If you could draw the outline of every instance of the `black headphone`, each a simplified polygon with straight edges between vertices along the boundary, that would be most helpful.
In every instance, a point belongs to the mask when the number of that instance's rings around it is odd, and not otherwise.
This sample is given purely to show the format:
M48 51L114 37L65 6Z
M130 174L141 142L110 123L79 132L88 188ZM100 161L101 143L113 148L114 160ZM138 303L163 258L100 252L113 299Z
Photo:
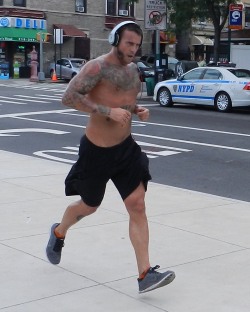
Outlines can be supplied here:
M131 21L126 21L122 22L115 26L111 32L110 33L108 39L109 43L113 46L118 46L120 38L118 33L121 27L122 27L128 24L134 24L138 25L135 22Z

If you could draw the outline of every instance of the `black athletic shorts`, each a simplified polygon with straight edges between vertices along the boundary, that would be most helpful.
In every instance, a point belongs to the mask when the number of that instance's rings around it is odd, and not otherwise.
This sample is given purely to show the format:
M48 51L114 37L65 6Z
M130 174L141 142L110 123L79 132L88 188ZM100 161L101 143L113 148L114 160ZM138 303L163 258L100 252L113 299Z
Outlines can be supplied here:
M96 207L100 205L103 199L107 182L111 179L118 190L123 200L124 200L139 186L140 182L143 182L146 192L148 182L151 178L149 171L149 162L146 154L142 152L140 147L134 140L131 135L120 144L110 147L100 147L95 145L84 135L81 140L79 150L79 157L77 161L72 167L65 181L65 192L67 196L76 195L80 195L84 203L92 207Z

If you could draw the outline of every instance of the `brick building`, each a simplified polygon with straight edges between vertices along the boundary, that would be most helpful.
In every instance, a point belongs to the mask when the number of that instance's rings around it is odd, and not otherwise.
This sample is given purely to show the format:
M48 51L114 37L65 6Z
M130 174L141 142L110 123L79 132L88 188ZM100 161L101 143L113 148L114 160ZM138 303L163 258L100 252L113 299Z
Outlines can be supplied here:
M59 0L61 1L49 0L38 1L32 0L0 0L0 68L8 65L9 76L13 78L15 66L19 66L19 77L29 77L30 73L30 53L34 47L39 54L40 48L40 43L37 33L42 34L43 38L48 41L42 43L44 70L46 74L50 63L59 58L68 56L85 58L89 59L94 58L108 51L111 48L107 41L108 35L112 28L118 23L124 20L132 20L137 22L144 29L144 1L141 1L137 4L128 4L127 0L101 0L97 1L91 0ZM141 49L145 53L150 51L151 46L150 42L151 38L151 32L144 31L144 42ZM62 44L54 44L54 34L55 29L62 29L63 40Z

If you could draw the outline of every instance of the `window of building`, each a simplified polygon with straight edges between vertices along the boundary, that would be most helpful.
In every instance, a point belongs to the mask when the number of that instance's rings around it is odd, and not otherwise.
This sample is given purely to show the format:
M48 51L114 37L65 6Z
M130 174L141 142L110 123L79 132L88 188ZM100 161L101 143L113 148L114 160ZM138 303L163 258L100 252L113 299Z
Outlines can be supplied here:
M127 16L134 17L134 4L130 2L127 0L106 0L106 6L107 10L106 11L107 15L117 16Z
M0 0L0 4L2 7L3 3L3 0Z
M75 0L75 11L81 13L87 13L87 1L85 0Z
M26 7L26 0L14 0L13 3L14 6L17 6Z

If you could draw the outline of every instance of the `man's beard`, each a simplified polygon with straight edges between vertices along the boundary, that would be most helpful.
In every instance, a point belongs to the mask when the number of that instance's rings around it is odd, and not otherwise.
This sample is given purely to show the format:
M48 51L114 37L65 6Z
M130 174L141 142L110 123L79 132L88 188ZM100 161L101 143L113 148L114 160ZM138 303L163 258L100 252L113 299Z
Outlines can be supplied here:
M125 60L125 55L117 46L117 53L118 59L122 62L126 61Z

